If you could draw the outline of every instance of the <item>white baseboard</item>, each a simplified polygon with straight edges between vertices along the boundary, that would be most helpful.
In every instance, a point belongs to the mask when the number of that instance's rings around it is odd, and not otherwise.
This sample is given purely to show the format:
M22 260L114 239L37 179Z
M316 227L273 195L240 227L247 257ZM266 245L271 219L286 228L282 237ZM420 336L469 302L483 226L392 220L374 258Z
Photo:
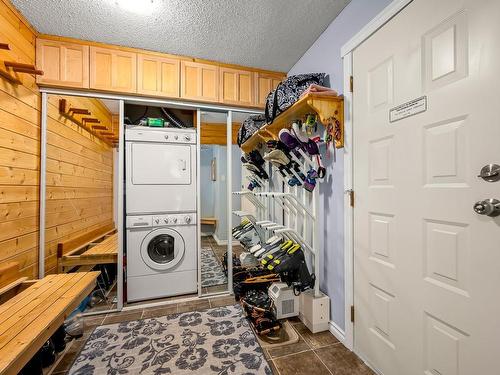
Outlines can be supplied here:
M361 355L355 351L354 352L365 364L367 366L376 374L379 375L384 375L382 372L377 369L368 361L366 359L363 355Z
M213 234L212 235L213 239L215 240L218 246L227 246L228 242L227 240L223 240L219 239L215 233ZM238 245L240 244L239 241L233 241L232 245Z
M331 321L329 321L329 331L342 343L346 342L345 341L345 332L341 329L338 326L335 322Z

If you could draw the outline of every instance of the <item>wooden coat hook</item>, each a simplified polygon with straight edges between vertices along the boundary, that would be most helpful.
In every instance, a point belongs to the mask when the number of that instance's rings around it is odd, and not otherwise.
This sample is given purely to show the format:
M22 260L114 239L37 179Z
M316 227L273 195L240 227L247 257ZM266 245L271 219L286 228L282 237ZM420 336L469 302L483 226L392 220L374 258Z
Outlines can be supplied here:
M44 74L42 70L37 69L34 65L8 61L5 61L4 64L7 68L10 68L15 72L25 73L37 75L42 75Z
M0 43L0 49L5 50L10 50L10 45L7 43Z
M8 81L12 83L17 85L22 84L22 81L18 78L9 74L9 73L0 68L0 75Z
M83 128L95 136L101 139L109 144L111 140L105 135L114 133L104 132L97 133L97 130L103 130L107 131L108 129L106 126L102 125L100 120L96 118L90 117L82 117L81 120L76 120L75 115L79 115L88 116L92 114L88 109L72 107L68 108L68 103L66 99L59 99L59 108L58 108L60 115L72 121L79 126Z
M68 113L74 114L91 115L91 112L86 109L77 108L73 108L71 106L68 110Z
M83 118L82 119L82 124L85 126L89 126L86 124L100 124L100 120L99 120L95 118L91 118L85 117Z
M99 120L90 118L82 118L81 121L77 120L74 116L78 114L81 115L91 115L91 112L89 110L81 108L71 107L67 109L68 104L66 99L59 99L59 113L66 118L74 122L80 126L85 126L85 119L89 122L99 122Z

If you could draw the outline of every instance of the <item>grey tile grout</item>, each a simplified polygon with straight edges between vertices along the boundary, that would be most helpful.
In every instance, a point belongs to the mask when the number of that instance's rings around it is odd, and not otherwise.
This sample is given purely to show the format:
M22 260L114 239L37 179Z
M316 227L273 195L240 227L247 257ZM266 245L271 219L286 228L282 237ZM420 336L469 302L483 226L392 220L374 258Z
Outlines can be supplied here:
M310 349L309 351L312 351L314 354L320 361L326 369L331 375L333 375L333 374L328 367L321 359L309 343L304 338L302 334L295 329L295 327L293 327L298 335L303 339L306 344ZM295 354L299 354L300 352L299 353L295 353ZM302 351L305 352L307 351ZM292 353L291 355L293 355Z
M318 348L314 348L311 350L317 350L325 348L332 346L336 346L340 344L343 344L339 341L337 342L317 347Z
M333 375L332 371L330 371L329 367L328 367L315 351L313 349L313 352L314 354L325 367L329 373Z
M271 360L274 360L280 358L287 357L302 353L309 351L313 351L317 350L322 349L333 346L337 346L337 345L342 343L338 342L336 343L323 346L322 346L316 349L314 349L309 346L308 347L308 349L300 351L293 353L291 353L275 357L272 357L270 353L269 355ZM307 342L305 343L308 345Z
M270 362L274 365L273 366L271 369L271 371L273 371L272 369L273 367L276 370L277 374L277 375L281 375L281 374L274 360L271 359L267 361Z
M271 358L272 360L284 358L292 356L299 354L305 353L306 352L313 351L312 349L309 349L300 351L294 353L286 354L285 355L273 358Z
M312 347L307 340L305 340L302 334L296 329L295 330L295 326L292 327L299 336L306 344L312 351L313 349Z
M329 344L317 347L318 348L315 348L306 340L305 339L301 333L296 330L294 325L292 323L292 327L296 332L304 341L310 348L311 350L315 350L331 346L339 344L343 344L337 339L337 342L333 343L334 344ZM324 331L327 332L329 331Z

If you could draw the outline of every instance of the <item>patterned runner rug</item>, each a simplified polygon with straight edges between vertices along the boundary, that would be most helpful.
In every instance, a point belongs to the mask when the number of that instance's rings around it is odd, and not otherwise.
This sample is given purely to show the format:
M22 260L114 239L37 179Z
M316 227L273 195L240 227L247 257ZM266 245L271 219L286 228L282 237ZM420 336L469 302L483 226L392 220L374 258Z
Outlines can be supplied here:
M214 253L212 249L207 247L201 249L201 271L202 287L208 287L218 285L222 285L227 283L227 279L221 266Z
M97 327L91 335L69 371L69 375L96 375L106 374L110 375L127 374L207 374L228 375L232 374L243 375L271 375L271 371L254 334L243 316L239 305L209 309L205 311L176 314L163 317L125 322Z

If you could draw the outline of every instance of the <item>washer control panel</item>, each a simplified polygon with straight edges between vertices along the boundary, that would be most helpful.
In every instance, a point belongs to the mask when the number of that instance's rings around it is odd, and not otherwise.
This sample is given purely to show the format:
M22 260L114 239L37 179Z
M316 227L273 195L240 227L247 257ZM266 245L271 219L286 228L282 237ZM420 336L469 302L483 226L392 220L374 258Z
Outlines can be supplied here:
M196 224L196 215L193 213L184 213L182 214L173 214L157 215L152 217L152 227L165 226L193 225Z

